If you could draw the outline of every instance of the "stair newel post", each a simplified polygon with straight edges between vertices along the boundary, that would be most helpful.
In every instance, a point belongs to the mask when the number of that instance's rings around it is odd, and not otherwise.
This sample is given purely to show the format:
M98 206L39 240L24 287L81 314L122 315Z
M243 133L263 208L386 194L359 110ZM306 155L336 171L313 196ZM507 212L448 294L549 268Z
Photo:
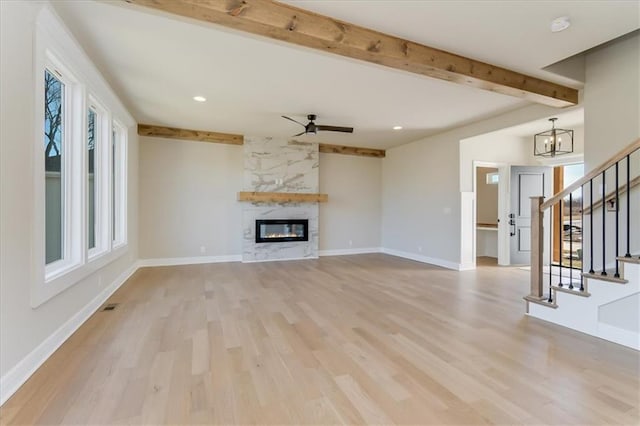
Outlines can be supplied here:
M543 219L543 213L540 209L544 198L543 196L530 197L531 203L531 254L530 297L542 300L544 296L543 293L543 252L544 248Z
M630 210L631 198L630 175L630 154L626 156L626 180L627 204L626 208L627 212L626 217L626 249L625 258L631 258L630 247L630 216L631 208Z
M602 173L602 207L601 205L602 213L602 269L601 276L607 276L606 267L606 209L606 181L605 183L606 175L606 169Z
M582 273L584 270L584 185L581 185L581 205L580 209L581 221L581 254L580 259L581 263L580 270L580 291L584 293L584 279Z
M618 255L619 257L619 162L616 162L615 165L615 270L614 277L618 278L620 277ZM630 187L626 189L630 192Z
M572 217L573 211L573 195L571 192L569 195L569 289L574 289L573 282L573 215Z

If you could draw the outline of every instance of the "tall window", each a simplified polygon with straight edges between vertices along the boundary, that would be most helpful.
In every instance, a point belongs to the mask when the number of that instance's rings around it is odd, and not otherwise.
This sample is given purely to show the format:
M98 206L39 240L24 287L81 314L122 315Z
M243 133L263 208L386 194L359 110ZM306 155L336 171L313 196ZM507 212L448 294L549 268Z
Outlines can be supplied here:
M36 182L33 213L34 219L32 266L37 278L31 281L31 307L38 306L126 253L127 237L126 177L127 127L134 123L108 86L58 18L50 8L42 8L36 19L33 43L34 53L33 61L36 68L34 92L37 108L37 118L34 124L34 156L37 166L33 171Z
M112 209L111 213L112 217L112 243L114 247L126 243L126 153L127 147L126 133L124 127L113 121L112 144L112 165L111 200Z
M562 207L562 218L560 218L560 209L554 208L552 221L553 225L562 222L563 231L561 236L559 232L553 232L553 260L555 264L561 264L569 268L571 263L575 267L580 268L583 258L582 235L583 228L582 219L580 212L583 203L581 191L579 189L573 192L572 200L573 205L569 205L569 199L565 197ZM584 163L578 163L575 164L554 167L554 193L557 193L567 188L584 175Z
M116 165L117 163L116 156L117 134L116 128L114 124L112 131L112 146L111 155L112 155L111 172L112 179L111 186L111 205L112 209L111 213L112 219L112 240L114 244L117 239L116 224L116 185L117 169Z
M87 159L87 202L88 215L87 222L88 226L87 230L88 244L88 249L96 248L96 185L97 177L96 172L97 164L96 160L97 128L97 113L89 107L87 121L87 150L88 154Z
M47 264L63 259L64 253L64 202L63 189L65 184L64 179L64 168L63 155L64 144L65 84L49 70L45 68L44 91L44 140L45 162L45 256Z

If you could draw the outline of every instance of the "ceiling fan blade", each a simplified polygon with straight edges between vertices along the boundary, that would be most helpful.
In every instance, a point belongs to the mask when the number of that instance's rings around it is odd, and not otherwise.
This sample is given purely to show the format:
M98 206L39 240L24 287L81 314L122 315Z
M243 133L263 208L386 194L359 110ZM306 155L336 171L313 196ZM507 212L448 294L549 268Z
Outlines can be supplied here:
M354 128L350 127L331 126L327 125L318 125L317 124L316 129L320 131L332 131L336 132L353 133Z
M306 127L306 125L301 123L296 120L289 117L282 115L284 116L280 116L283 118L289 120L298 124L304 127Z
M291 136L294 137L295 137L303 135L307 133L306 130L298 134Z

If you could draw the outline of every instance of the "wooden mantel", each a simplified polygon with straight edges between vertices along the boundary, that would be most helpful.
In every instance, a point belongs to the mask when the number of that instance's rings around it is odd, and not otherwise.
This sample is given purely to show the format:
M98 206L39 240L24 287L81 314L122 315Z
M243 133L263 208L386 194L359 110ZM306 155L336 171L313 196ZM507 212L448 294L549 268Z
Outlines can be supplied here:
M238 201L274 203L299 202L311 203L318 202L328 202L328 194L314 193L293 193L271 192L238 192Z

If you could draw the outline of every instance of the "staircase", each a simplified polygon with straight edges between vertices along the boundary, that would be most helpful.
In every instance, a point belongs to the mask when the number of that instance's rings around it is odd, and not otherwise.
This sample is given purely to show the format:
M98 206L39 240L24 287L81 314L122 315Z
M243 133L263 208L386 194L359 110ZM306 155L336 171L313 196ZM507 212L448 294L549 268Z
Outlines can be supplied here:
M546 201L541 197L531 197L531 293L525 297L528 315L640 350L640 228L640 138L576 182ZM573 244L581 245L580 249L574 250ZM564 254L567 244L569 255ZM557 246L552 247L554 239Z

